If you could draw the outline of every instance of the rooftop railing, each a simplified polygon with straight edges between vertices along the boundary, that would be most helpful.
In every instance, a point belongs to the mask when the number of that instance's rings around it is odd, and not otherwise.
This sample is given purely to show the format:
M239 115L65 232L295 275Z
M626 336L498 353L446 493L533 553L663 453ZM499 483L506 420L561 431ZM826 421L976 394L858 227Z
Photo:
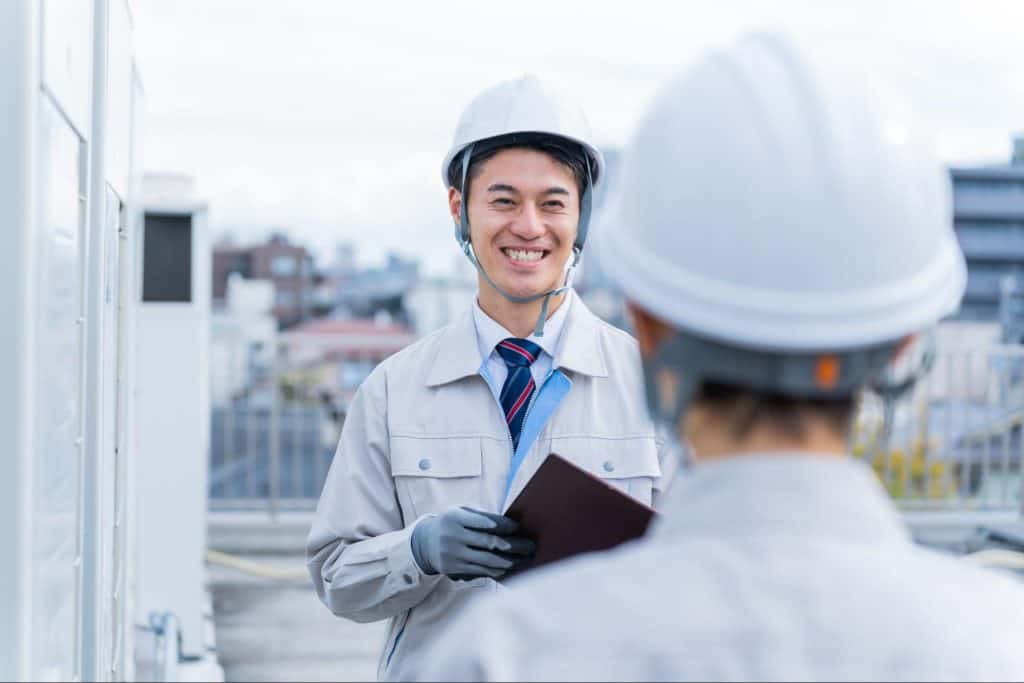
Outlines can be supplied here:
M870 394L863 399L851 437L852 453L871 465L899 506L908 511L1020 511L1022 504L1024 440L1024 345L994 345L986 348L940 351L930 371L894 406L890 420L885 420L882 403ZM314 509L337 445L348 402L357 386L384 354L336 353L321 344L305 347L288 341L270 349L236 348L245 358L223 358L236 373L218 371L213 384L209 494L211 510L262 510L274 515L281 511Z

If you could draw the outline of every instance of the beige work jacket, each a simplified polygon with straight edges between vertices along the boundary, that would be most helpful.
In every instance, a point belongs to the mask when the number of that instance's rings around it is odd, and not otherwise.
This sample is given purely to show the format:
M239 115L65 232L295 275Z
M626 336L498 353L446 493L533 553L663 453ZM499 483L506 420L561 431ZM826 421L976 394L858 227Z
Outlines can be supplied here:
M488 578L459 582L440 575L425 575L414 560L410 544L413 527L421 518L461 505L502 513L550 452L558 453L644 503L655 504L676 470L676 451L663 445L647 415L637 343L627 334L599 320L577 299L569 311L552 367L567 390L531 445L521 445L523 456L517 472L509 482L512 444L500 405L481 373L482 364L471 313L382 362L361 386L349 411L307 542L307 565L319 597L334 614L360 622L391 620L377 675L384 680L406 680L420 671L433 645L465 603L501 587Z

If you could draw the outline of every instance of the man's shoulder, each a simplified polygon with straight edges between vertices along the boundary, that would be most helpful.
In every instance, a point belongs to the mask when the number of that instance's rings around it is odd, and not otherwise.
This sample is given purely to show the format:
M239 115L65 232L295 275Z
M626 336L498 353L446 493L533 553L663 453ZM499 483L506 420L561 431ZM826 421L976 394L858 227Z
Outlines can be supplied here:
M584 316L588 319L590 329L608 343L623 349L638 352L638 342L629 332L612 324L595 314L586 304L578 292L573 305L579 307L579 315Z
M963 608L973 612L1004 611L1009 610L1018 614L1024 627L1024 583L1006 572L972 563L960 557L955 557L930 549L915 547L913 561L919 565L923 580L922 589L948 587L962 587L961 591L948 592L943 590L947 595L963 597Z
M453 321L447 325L429 333L383 360L374 368L371 377L396 373L404 375L412 374L421 374L427 372L434 361L443 339L456 326L458 321Z
M599 317L588 308L582 298L577 295L573 305L580 309L573 313L584 321L577 331L593 337L605 360L606 367L611 377L617 381L631 380L636 381L640 378L641 360L638 342L631 334Z

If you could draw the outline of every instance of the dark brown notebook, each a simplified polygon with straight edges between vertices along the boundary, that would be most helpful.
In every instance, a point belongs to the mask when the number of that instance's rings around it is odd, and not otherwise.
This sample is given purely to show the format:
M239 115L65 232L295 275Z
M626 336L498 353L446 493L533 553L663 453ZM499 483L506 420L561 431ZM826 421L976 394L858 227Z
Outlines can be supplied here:
M609 549L627 541L640 537L645 533L655 513L652 509L556 454L550 454L504 514L519 523L522 534L535 540L538 546L533 562L519 566L505 575L505 579L531 569L582 553Z

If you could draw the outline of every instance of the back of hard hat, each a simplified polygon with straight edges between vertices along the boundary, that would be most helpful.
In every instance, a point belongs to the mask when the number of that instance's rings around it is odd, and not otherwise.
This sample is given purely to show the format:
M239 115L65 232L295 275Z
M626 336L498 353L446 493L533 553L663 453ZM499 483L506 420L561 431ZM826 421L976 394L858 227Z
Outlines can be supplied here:
M846 80L811 69L781 37L761 36L746 39L730 51L710 57L667 85L643 120L626 151L614 208L598 229L604 268L632 300L685 330L740 347L792 352L851 349L890 341L929 326L957 307L965 284L965 266L952 229L948 176L939 164L913 152L886 144L864 102Z

